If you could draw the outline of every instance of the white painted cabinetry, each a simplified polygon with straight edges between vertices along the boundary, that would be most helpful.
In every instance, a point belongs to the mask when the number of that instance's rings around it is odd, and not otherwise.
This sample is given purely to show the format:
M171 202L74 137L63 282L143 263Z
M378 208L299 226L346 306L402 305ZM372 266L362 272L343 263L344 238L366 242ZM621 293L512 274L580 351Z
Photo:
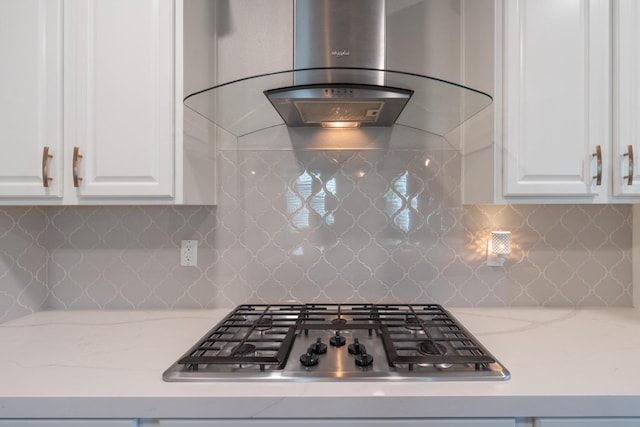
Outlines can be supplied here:
M170 0L101 1L93 0L5 0L0 3L1 28L0 51L5 59L0 86L3 99L0 132L0 195L3 204L53 204L108 203L117 199L131 203L155 197L172 201L174 194L174 154L177 132L183 128L176 125L174 56L174 2Z
M370 419L362 420L335 419L325 420L303 419L253 420L159 420L147 422L141 421L141 427L261 427L281 427L306 426L317 427L330 425L337 427L415 427L419 426L432 427L516 427L515 419L503 419L497 418L495 419L411 419L405 420L401 419L385 420Z
M62 103L63 77L62 71L63 13L62 0L1 0L0 5L0 55L2 61L0 75L0 196L8 197L61 198L63 185L62 171L63 153ZM44 156L45 150L53 157Z
M632 0L567 0L497 0L495 4L494 22L478 29L473 19L477 8L472 1L464 4L471 11L465 43L471 51L493 49L495 56L495 76L484 76L479 80L481 85L493 85L495 117L485 113L482 125L476 117L464 126L463 203L625 203L637 201L640 193L640 176L629 186L629 146L640 128L637 122L640 90L637 81L640 58L637 49L640 33L637 27L640 7ZM474 59L488 56L468 53L468 84L476 83Z
M591 197L605 194L609 179L607 163L610 154L609 119L610 104L609 99L609 2L604 0L511 0L505 2L504 66L503 71L503 196L582 196Z
M138 420L82 420L78 419L56 420L49 420L43 419L41 420L0 420L0 427L134 427L138 426Z
M640 154L640 95L640 52L638 48L640 44L640 3L636 0L614 0L613 5L613 60L613 151L612 155L613 165L613 192L615 196L640 195L640 169L637 164L637 159Z
M640 423L640 419L636 418L542 418L534 420L534 427L637 427Z
M0 52L7 60L1 69L0 90L3 101L0 111L0 204L47 204L52 205L101 204L215 204L215 161L214 130L207 128L190 129L186 144L183 137L183 15L182 0L1 0L0 8ZM45 146L52 157L44 156Z
M173 156L176 131L174 109L174 46L173 1L167 0L65 0L65 158L71 161L69 172L65 177L68 190L79 199L98 197L172 197L174 193L173 182Z

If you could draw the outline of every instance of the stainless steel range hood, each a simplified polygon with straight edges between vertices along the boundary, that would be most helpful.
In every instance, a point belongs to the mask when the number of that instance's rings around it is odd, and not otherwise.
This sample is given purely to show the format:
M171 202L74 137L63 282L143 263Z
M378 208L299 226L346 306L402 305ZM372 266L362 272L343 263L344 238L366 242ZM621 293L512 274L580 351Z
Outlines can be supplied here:
M191 94L185 100L185 105L199 113L235 136L243 136L263 129L285 124L290 127L329 127L336 128L405 126L443 136L492 102L490 95L454 83L418 74L385 69L385 0L295 0L294 69L252 77L226 83Z

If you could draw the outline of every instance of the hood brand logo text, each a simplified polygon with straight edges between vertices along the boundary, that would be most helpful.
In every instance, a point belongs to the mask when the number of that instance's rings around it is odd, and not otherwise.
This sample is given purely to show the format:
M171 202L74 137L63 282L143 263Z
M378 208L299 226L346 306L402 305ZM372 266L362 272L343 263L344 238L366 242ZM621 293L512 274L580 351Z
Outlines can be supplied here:
M331 56L337 57L350 56L350 51L345 49L341 50L332 50L331 52Z

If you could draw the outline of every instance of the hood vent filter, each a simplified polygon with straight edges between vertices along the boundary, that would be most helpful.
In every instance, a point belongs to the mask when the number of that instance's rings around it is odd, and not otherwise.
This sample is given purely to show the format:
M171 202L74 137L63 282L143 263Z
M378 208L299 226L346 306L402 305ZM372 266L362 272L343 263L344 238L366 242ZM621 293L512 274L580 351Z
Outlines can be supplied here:
M394 123L414 91L403 89L383 88L371 85L343 84L328 85L306 85L265 91L265 94L288 126L321 126L326 125L330 127L383 126L388 126Z

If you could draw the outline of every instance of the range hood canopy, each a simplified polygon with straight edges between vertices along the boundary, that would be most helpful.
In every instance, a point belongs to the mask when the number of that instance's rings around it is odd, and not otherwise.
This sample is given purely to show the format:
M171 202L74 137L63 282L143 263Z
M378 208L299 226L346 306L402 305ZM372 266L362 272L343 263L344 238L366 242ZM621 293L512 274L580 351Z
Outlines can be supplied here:
M493 102L489 95L461 85L432 77L401 71L385 70L385 0L295 0L295 17L294 69L255 76L221 84L192 94L185 98L185 105L232 134L239 137L264 129L285 124L291 127L360 127L401 125L443 136Z

